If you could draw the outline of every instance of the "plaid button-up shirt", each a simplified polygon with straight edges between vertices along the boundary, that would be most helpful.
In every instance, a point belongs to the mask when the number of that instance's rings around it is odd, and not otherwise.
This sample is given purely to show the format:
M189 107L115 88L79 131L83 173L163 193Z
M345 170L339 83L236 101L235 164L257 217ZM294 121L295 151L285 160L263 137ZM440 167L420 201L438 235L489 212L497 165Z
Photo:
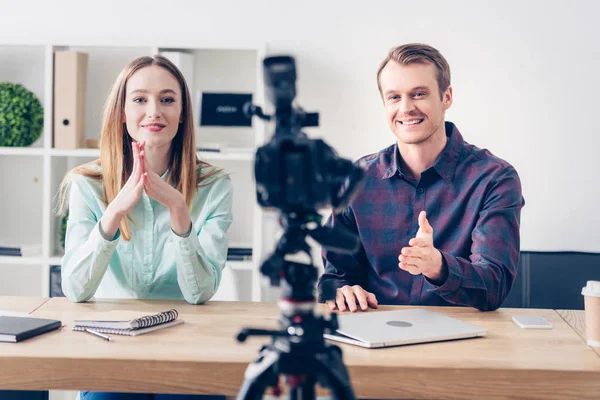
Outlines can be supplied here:
M348 208L328 221L329 226L342 226L358 235L361 243L358 253L351 256L323 250L325 270L319 281L319 293L321 301L334 298L336 289L346 285L358 285L375 294L380 304L427 305L457 305L470 306L483 310L493 310L500 306L509 292L516 276L520 247L519 223L521 209L524 205L518 173L510 164L485 150L466 143L454 124L446 122L447 144L433 166L422 172L420 181L411 180L401 169L399 147L395 144L377 153L361 158L366 168L366 178L364 188L353 200ZM422 275L414 276L398 267L400 251L418 231L418 215L421 210L427 211L427 217L433 229L434 246L441 252L444 267L448 269L448 279L439 287Z

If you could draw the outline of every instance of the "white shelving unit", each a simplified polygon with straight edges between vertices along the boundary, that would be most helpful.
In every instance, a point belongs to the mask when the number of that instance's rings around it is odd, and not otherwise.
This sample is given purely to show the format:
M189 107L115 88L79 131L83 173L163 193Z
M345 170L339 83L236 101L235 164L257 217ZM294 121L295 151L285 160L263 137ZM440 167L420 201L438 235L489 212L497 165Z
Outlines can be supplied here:
M60 265L62 254L60 246L60 218L53 214L58 187L66 172L75 166L99 158L99 149L60 150L52 148L54 51L67 49L89 53L89 61L85 107L85 138L99 138L103 105L111 85L122 68L135 57L158 54L163 51L179 51L194 55L194 68L193 85L190 89L193 99L197 146L207 142L247 148L248 152L199 152L201 158L230 172L234 187L234 221L229 231L231 247L253 247L252 261L230 261L227 266L234 272L240 300L261 301L262 286L258 265L267 247L263 240L265 215L256 202L253 170L254 149L265 141L265 125L255 117L251 128L212 128L199 126L198 98L202 91L252 93L254 103L265 104L262 70L262 61L266 53L266 46L262 44L213 43L201 44L165 43L146 45L93 42L72 44L64 43L33 46L0 43L0 82L20 83L37 95L44 108L44 127L42 137L31 146L20 148L0 147L0 246L41 245L41 253L31 257L0 256L0 295L22 295L49 296L49 273L51 266Z

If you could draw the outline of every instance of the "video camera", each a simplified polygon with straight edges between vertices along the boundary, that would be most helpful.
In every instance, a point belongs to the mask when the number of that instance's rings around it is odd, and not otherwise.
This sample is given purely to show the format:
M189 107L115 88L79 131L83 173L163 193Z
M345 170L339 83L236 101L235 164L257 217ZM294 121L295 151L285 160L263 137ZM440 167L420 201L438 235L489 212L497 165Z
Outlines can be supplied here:
M339 228L333 229L321 226L321 217L316 210L332 206L334 214L346 208L362 182L364 171L349 160L338 157L333 149L320 139L310 139L301 129L305 127L318 126L318 113L306 113L300 108L293 108L292 103L296 95L296 71L294 58L287 56L275 56L264 59L264 77L267 97L275 107L275 114L271 116L265 115L260 108L249 103L244 108L247 115L255 115L266 120L275 120L275 131L270 141L257 150L255 160L255 173L257 200L261 207L279 209L282 213L282 226L294 231L298 228L304 236L309 235L326 248L345 253L354 253L358 247L358 239L350 233ZM260 270L269 277L273 285L278 285L279 281L278 267L270 268L267 261Z
M275 120L275 131L269 142L257 150L255 160L255 177L258 203L264 208L281 210L280 221L284 231L273 253L261 263L261 273L269 278L273 287L282 284L280 331L244 328L238 335L238 341L245 341L248 336L271 336L273 343L262 348L256 360L248 367L243 385L238 396L240 400L261 398L266 388L272 386L277 393L280 373L285 376L291 399L314 399L316 382L330 389L335 399L355 399L339 347L325 342L322 334L334 332L337 328L336 313L329 319L314 314L316 272L306 236L310 236L327 249L344 253L355 253L359 246L359 239L349 231L322 226L318 209L332 206L334 214L344 209L360 187L364 177L364 171L350 161L339 157L323 140L310 138L300 130L304 127L318 126L318 114L305 112L292 106L296 93L296 71L294 58L287 56L265 57L263 64L267 98L275 105L275 115L265 115L260 107L247 103L243 109L248 116L255 115L265 120ZM305 253L311 261L307 264L285 260L288 254Z
M292 107L292 102L296 94L295 84L296 78L295 63L292 57L281 56L267 58L264 62L264 77L267 89L266 93L268 98L275 106L275 132L270 142L258 149L255 161L255 175L257 187L257 200L262 207L279 209L284 213L309 211L330 206L336 211L346 206L350 196L354 193L354 186L359 183L363 173L362 169L355 167L351 161L338 157L330 146L320 139L311 140L300 129L304 127L318 126L318 113L305 113L302 109ZM350 185L341 195L343 187L347 179ZM256 106L250 110L257 110ZM264 117L261 111L259 116Z

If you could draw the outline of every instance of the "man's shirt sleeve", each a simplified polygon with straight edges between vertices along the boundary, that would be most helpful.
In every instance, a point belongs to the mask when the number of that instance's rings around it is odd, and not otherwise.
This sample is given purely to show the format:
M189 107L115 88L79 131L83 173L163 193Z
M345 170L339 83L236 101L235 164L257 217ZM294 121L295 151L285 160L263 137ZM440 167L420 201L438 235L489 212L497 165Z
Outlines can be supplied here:
M520 213L524 203L521 191L521 184L516 170L509 166L500 172L487 192L483 208L479 212L477 222L472 234L471 254L468 260L441 251L443 262L448 271L447 280L439 287L426 279L424 289L432 290L450 303L475 307L483 311L493 310L499 308L509 292L516 277L520 248Z
M319 293L319 298L321 302L335 298L336 290L346 285L360 285L363 289L367 290L367 266L368 261L362 243L359 249L355 255L344 254L337 252L329 251L323 248L322 254L324 266L324 272L319 281L318 287ZM337 229L343 229L353 234L358 236L358 230L352 209L349 207L338 215L332 214L325 225Z

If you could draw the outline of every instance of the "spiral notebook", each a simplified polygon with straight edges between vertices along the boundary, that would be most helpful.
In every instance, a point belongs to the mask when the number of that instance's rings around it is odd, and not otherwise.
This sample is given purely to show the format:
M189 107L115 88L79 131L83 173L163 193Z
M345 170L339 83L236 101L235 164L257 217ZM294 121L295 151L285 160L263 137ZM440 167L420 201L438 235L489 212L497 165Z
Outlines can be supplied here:
M179 325L185 321L178 319L178 312L174 309L151 315L140 314L140 312L132 311L111 311L102 313L101 318L87 318L75 320L72 330L77 331L83 331L87 328L102 333L131 336L135 336L161 329Z

